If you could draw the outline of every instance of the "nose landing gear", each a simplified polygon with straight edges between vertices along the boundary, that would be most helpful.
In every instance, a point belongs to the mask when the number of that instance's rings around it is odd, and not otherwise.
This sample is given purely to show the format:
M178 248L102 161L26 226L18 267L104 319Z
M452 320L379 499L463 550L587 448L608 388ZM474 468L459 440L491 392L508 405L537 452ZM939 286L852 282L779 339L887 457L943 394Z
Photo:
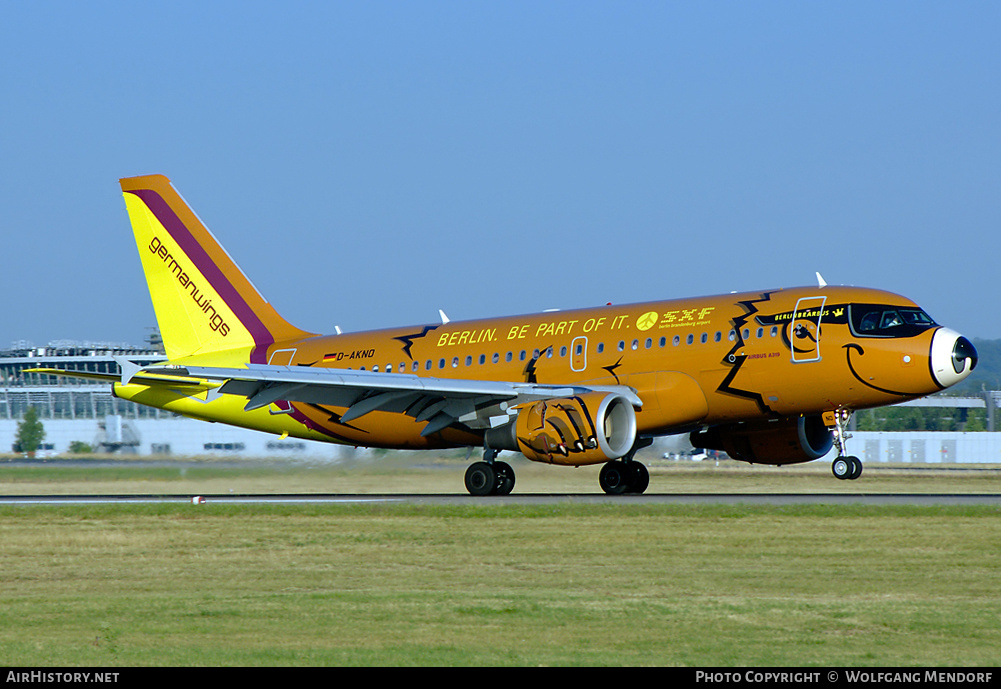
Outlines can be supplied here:
M853 480L858 478L862 472L862 463L857 457L851 456L839 456L832 462L832 471L834 476L841 480Z
M834 412L835 427L834 431L834 441L838 449L839 455L832 463L832 474L840 480L854 480L860 478L864 467L858 457L846 455L846 441L852 435L846 431L852 415L850 410L840 409Z

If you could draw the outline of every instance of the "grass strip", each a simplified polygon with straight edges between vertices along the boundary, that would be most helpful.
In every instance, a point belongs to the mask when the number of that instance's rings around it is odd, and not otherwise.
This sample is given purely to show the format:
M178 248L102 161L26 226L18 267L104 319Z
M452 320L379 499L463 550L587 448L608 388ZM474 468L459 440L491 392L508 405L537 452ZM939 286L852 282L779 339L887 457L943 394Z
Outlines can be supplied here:
M0 596L0 655L8 665L708 665L997 665L1001 660L1000 511L993 507L582 505L566 504L539 506L257 505L121 505L0 508Z

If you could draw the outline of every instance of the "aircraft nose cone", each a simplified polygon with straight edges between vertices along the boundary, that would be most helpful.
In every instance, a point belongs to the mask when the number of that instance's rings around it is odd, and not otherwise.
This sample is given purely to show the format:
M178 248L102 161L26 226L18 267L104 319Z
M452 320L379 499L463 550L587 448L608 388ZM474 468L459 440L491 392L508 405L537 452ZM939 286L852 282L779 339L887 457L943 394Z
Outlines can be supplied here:
M975 367L978 361L976 349L970 341L953 330L946 328L940 328L933 336L930 353L932 373L937 383L944 388L952 386L966 378Z
M978 357L977 352L973 344L965 337L959 337L953 349L953 367L956 373L962 373L968 360L970 365L969 370L972 371L976 366L978 362Z

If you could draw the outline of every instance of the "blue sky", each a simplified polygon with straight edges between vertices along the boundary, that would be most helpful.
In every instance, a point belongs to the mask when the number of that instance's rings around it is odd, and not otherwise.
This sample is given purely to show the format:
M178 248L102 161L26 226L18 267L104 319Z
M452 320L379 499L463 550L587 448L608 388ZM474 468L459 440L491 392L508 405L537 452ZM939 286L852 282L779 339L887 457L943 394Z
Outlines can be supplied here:
M441 307L453 320L814 283L817 270L832 284L866 285L906 294L939 321L973 337L1001 338L998 267L1001 244L1001 4L994 2L428 2L229 3L4 2L0 36L0 216L4 282L0 348L19 338L41 345L53 339L140 342L155 322L117 182L119 176L165 173L278 311L302 328L325 333L434 322Z

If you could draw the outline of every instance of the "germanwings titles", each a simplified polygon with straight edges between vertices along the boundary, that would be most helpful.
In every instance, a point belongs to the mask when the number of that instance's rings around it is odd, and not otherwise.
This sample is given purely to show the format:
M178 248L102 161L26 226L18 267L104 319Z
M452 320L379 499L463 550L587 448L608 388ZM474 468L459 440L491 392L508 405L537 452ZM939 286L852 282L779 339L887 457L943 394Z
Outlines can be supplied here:
M241 426L279 435L369 447L412 449L483 447L483 460L472 462L465 475L466 490L475 495L508 494L516 481L511 465L496 458L501 451L519 452L533 461L569 466L603 464L598 481L607 494L642 493L649 485L649 473L633 455L657 436L688 433L694 446L722 450L735 460L774 465L814 460L839 447L831 471L840 479L858 479L863 465L844 448L851 412L926 396L963 380L978 363L970 340L939 324L908 298L872 289L824 285L457 322L448 322L350 334L318 335L291 326L266 302L164 176L122 178L121 186L169 361L144 368L123 360L121 377L41 368L45 373L109 380L115 396L196 418Z

